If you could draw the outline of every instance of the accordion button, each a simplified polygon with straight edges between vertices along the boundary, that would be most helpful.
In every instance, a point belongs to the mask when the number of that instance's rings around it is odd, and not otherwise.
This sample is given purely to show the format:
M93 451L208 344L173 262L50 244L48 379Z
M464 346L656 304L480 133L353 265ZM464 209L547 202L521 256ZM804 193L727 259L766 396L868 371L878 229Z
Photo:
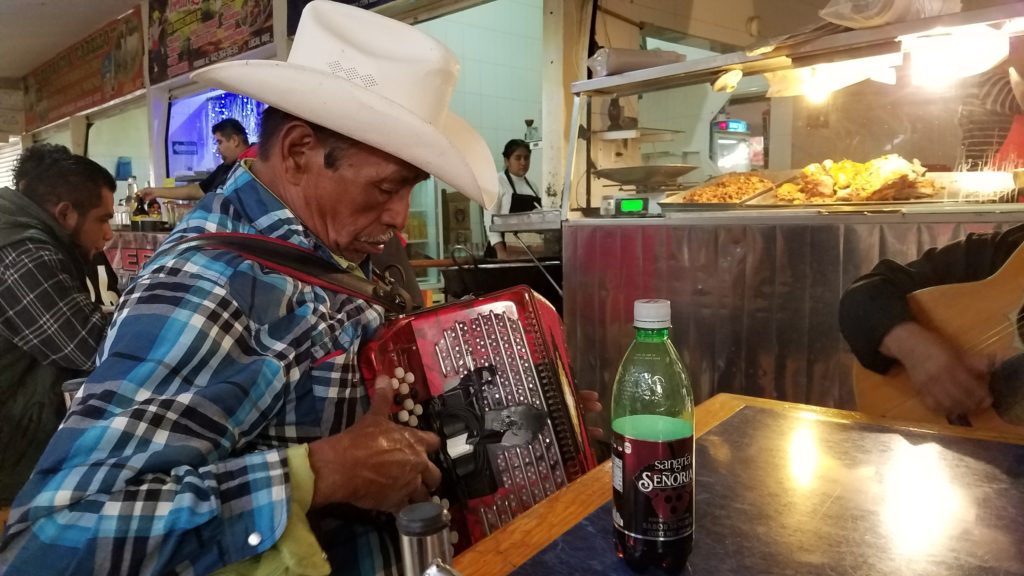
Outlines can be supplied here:
M448 499L444 498L442 498L440 502L441 506L446 510L450 508L450 503Z
M398 390L400 386L400 381L396 378L392 378L390 381L391 385L394 390Z
M416 427L418 424L418 419L415 415L411 415L408 419L408 425L411 427Z
M404 395L409 393L410 388L408 384L404 383L402 383L399 387L398 389L400 394Z
M431 501L437 504L440 504L440 497L439 497L435 495L431 497Z
M410 420L410 416L407 410L401 410L398 414L398 420L401 422L407 422Z
M412 372L408 372L404 375L403 379L405 383L411 384L415 381L415 377L413 373Z
M414 415L415 414L414 409L415 406L414 401L410 398L406 398L408 399L405 399L402 405L405 410L409 411L413 411Z
M400 367L399 367L395 369L394 373L396 378L401 379L405 376L405 372L404 368Z
M459 539L459 535L457 531L452 530L449 534L449 539L451 544L457 544Z
M254 547L259 545L262 540L262 536L257 532L253 532L248 536L247 541L249 545Z
M422 405L416 404L415 404L412 410L413 414L417 416L422 415L423 411Z

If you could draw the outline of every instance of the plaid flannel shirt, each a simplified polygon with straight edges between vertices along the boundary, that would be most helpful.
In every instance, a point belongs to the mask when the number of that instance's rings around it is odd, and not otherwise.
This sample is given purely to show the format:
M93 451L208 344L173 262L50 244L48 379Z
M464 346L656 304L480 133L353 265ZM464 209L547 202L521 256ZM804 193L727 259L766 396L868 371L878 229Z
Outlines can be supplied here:
M329 262L332 256L279 201L241 164L219 193L207 195L168 238L120 300L97 365L14 505L0 549L0 563L8 574L126 574L205 573L268 550L284 531L290 494L286 448L344 430L369 407L369 398L357 368L355 351L382 325L382 311L359 299L328 292L259 266L230 252L210 249L179 252L173 242L203 231L262 234L314 249ZM333 519L329 540L317 534L330 556L334 573L397 573L394 538L366 523Z
M98 306L92 302L84 280L73 276L72 265L62 253L49 242L41 239L28 238L22 241L0 248L0 302L5 303L0 310L0 332L20 347L41 360L54 365L74 370L87 370L93 367L97 347L106 327L107 319Z

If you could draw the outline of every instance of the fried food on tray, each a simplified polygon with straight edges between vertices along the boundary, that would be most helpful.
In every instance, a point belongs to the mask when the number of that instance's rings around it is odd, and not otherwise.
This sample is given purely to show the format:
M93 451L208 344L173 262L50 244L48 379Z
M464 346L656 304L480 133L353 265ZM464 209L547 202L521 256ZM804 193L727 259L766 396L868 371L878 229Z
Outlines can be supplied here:
M835 181L829 172L827 166L823 164L812 164L802 170L800 176L800 183L802 192L809 198L818 197L832 197L834 194Z
M908 161L896 154L888 154L861 164L847 159L835 163L831 160L809 165L802 170L799 179L799 184L787 183L777 189L776 198L781 203L803 204L807 203L897 201L925 197L934 194L934 183L928 178L923 177L925 170L917 160Z
M667 200L668 202L689 203L738 203L755 194L771 187L772 182L762 177L749 173L734 173L727 174L687 192L682 193Z

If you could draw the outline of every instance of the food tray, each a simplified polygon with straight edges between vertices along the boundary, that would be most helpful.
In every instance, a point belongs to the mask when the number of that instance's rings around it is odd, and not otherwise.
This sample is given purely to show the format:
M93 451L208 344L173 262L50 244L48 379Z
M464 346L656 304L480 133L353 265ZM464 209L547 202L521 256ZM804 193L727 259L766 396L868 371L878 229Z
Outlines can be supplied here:
M776 197L774 187L741 204L746 208L766 209L773 208L814 208L823 209L897 207L949 203L985 203L1016 202L1016 196L1012 176L1010 172L936 172L925 175L935 182L935 195L918 199L866 201L843 201L799 204L779 202Z
M770 186L754 192L738 202L731 203L674 202L666 200L658 203L663 212L718 211L739 209L746 204L772 191L782 183L789 181L798 176L799 170L775 170L771 171L758 171L753 173L771 182ZM723 174L673 196L678 197L682 194L688 194L704 186L708 186L727 178L731 174Z

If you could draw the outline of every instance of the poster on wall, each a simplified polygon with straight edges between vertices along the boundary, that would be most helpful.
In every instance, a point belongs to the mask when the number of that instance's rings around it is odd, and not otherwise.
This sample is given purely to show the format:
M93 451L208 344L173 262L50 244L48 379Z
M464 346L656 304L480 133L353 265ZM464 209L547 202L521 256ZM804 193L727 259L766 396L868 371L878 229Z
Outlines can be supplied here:
M143 88L143 32L140 6L134 9L77 42L28 74L25 79L26 101L26 130L33 130L129 94Z
M287 33L289 37L294 37L296 32L300 15L302 11L312 0L288 0L287 9ZM395 1L396 0L333 0L340 3L370 10Z
M272 0L149 0L149 30L150 40L149 64L150 84L155 84L272 43L273 39Z

